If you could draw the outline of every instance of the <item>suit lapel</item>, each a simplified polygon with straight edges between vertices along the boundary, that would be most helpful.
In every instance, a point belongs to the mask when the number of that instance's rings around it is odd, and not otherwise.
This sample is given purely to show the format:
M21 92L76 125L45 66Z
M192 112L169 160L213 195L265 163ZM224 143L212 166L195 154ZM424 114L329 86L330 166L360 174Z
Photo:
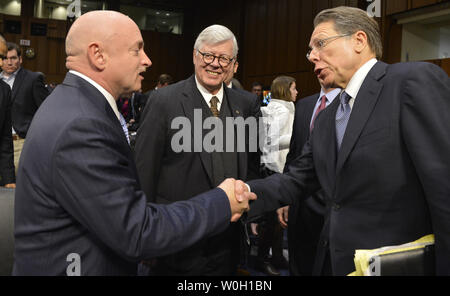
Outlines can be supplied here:
M195 118L194 114L194 109L202 110L202 102L203 98L196 85L194 76L191 76L188 80L184 89L183 94L182 106L185 114L191 124L192 138L192 142L193 152L200 150L202 151L199 154L202 164L210 180L211 184L215 183L214 182L213 175L212 160L210 154L206 152L203 148L203 131L198 135L195 135L195 128L194 128L196 124L195 119L200 122L198 123L203 130L203 118L206 114L203 114L202 118ZM196 144L198 147L194 148Z
M319 143L323 146L318 149L324 149L325 153L323 159L326 159L325 165L327 174L327 178L329 182L329 188L323 185L323 189L327 192L328 196L333 196L332 192L334 191L336 179L336 160L337 156L336 149L336 142L335 119L335 115L339 106L339 100L335 99L330 105L321 112L329 112L326 117L324 128L319 129L321 134Z
M378 80L385 74L386 64L379 62L370 70L359 91L350 117L349 120L338 156L336 168L337 176L358 139L377 102L383 86Z
M26 74L21 67L19 71L18 71L16 76L14 82L11 95L12 101L14 101L18 91L19 90L21 85L24 80L24 77Z
M230 92L228 86L227 88L224 83L224 95L226 95L229 107L232 114L233 118L243 117L244 114L242 108L238 105L239 99L232 95L235 93ZM243 152L237 152L238 162L238 174L241 179L245 179L247 175L248 163L248 157L247 153ZM239 136L237 133L237 128L234 124L234 131L235 139L236 143L235 148L237 148L237 137ZM249 148L249 144L247 140L250 137L246 137L246 150ZM238 92L237 90L234 92Z
M96 88L91 84L82 78L72 73L68 72L63 82L63 84L75 87L80 89L83 93L85 98L89 98L90 102L94 104L98 109L106 111L100 113L106 115L117 130L122 127L116 115L108 102L102 93Z

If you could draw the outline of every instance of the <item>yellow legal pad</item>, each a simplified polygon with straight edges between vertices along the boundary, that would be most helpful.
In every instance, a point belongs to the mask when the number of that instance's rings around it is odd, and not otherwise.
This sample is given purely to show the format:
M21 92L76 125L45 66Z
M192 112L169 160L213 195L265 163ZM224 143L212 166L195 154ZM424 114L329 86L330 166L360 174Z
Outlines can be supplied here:
M434 234L429 234L413 242L395 246L387 246L370 250L356 250L354 260L356 271L347 276L367 276L390 275L426 275L434 271ZM391 270L382 273L382 268Z

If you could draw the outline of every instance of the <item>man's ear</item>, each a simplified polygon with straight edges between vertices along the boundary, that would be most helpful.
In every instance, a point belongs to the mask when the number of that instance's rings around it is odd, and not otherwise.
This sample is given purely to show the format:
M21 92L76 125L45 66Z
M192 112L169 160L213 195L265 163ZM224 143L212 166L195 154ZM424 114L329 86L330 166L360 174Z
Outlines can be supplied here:
M102 48L98 43L90 43L88 47L87 54L87 58L90 64L96 68L101 71L105 69L107 61L107 55Z
M368 39L366 33L362 31L359 31L355 33L354 42L355 40L355 50L357 53L361 53L368 45Z
M197 52L197 51L195 48L193 51L193 64L195 65L196 62L195 61L196 56Z

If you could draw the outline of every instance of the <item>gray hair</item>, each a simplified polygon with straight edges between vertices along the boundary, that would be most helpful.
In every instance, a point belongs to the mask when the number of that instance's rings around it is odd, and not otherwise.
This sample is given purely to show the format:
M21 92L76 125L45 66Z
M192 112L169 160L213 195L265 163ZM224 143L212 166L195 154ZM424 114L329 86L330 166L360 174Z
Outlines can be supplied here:
M193 48L199 51L204 44L211 44L211 45L215 44L229 40L232 40L233 44L233 57L236 57L238 53L238 46L236 38L232 31L226 27L221 25L211 25L203 30L198 36L196 40Z
M314 19L314 27L315 27L322 23L331 21L334 22L334 29L340 34L352 34L361 31L365 32L367 36L369 46L375 54L377 59L381 59L383 51L383 48L379 26L376 20L368 16L367 12L358 8L342 6L334 8L327 9L320 12Z

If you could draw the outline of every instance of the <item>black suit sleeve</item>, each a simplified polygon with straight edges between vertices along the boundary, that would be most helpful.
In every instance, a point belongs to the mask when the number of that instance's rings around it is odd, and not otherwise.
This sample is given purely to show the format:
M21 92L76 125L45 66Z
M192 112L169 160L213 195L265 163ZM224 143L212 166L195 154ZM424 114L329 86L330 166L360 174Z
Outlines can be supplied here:
M34 101L37 107L38 107L42 104L45 99L49 94L48 90L45 86L44 79L43 75L39 74L38 74L37 78L33 81L33 85L32 88Z
M431 215L433 230L435 235L437 272L443 274L450 274L450 184L449 179L450 173L450 80L445 71L434 65L423 62L418 70L408 72L409 76L405 81L402 88L404 91L401 118L402 131L407 150L411 158L422 185L428 204Z
M193 198L189 201L176 202L169 205L159 205L147 203L145 195L140 189L129 160L131 152L125 143L120 129L114 129L109 122L88 118L77 118L77 120L68 124L54 149L51 165L52 185L58 203L85 228L107 246L123 257L131 261L136 261L169 254L188 247L203 237L223 231L229 224L231 213L228 199L223 190L217 188Z
M292 133L289 149L289 151L286 158L285 166L283 171L285 172L288 171L288 167L291 162L298 156L297 149L298 144L296 143L301 139L296 139L298 138L301 131L299 129L300 122L299 112L300 104L297 104L294 119Z
M140 178L143 190L146 194L149 201L155 202L156 198L159 174L161 169L163 156L166 150L168 150L166 146L169 145L166 132L170 129L168 121L168 107L169 98L166 98L158 96L159 92L152 92L142 115L140 126L137 132L135 151L135 157L138 174Z
M1 111L3 119L3 124L1 128L2 133L0 143L0 172L2 177L1 182L3 185L13 183L15 183L14 151L13 146L12 134L11 111L12 104L11 99L11 91L8 85L1 85L0 87L3 102Z
M248 183L252 192L254 192L258 197L257 201L252 202L248 216L249 219L277 209L286 205L293 204L297 198L305 199L318 190L320 187L315 171L312 154L312 145L309 140L303 148L301 156L297 157L290 166L289 172L282 174L275 174L263 179L249 181Z

